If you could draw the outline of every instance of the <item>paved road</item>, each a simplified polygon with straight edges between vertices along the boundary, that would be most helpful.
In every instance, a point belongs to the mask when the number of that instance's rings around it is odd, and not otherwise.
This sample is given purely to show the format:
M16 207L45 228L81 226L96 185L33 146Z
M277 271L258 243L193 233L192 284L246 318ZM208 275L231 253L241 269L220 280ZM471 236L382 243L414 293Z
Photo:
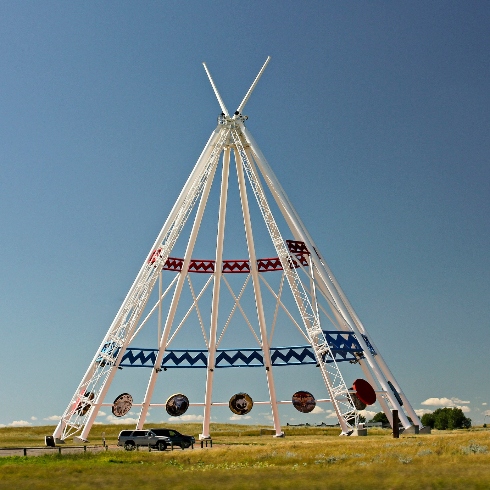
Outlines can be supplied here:
M85 452L83 451L94 453L103 452L107 450L112 451L124 451L123 447L115 445L110 445L106 447L100 446L65 446L59 445L54 448L42 447L14 448L0 448L0 457L15 456L38 456L46 454L79 454ZM146 447L140 447L138 451L147 452L149 451ZM193 446L196 449L201 449L199 443ZM174 450L181 451L180 447L178 447ZM169 447L166 452L171 452Z
M0 457L13 456L38 456L46 454L59 454L61 448L61 454L79 454L85 451L83 446L72 447L68 446L58 446L54 448L42 447L12 448L0 448ZM86 446L86 452L101 452L106 449L102 446ZM122 449L117 446L107 448L111 450L117 450Z

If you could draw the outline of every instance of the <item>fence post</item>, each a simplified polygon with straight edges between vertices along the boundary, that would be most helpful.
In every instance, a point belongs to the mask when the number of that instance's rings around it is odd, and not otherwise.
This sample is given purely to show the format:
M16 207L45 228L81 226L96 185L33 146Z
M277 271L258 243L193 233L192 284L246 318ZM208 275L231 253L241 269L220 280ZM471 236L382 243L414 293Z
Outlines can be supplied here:
M393 423L392 421L393 433L393 438L399 438L399 425L398 410L392 410L392 415Z
M61 446L58 446L58 452L60 456L61 454L61 448L62 450Z
M27 456L27 448L23 448L23 455L26 456Z

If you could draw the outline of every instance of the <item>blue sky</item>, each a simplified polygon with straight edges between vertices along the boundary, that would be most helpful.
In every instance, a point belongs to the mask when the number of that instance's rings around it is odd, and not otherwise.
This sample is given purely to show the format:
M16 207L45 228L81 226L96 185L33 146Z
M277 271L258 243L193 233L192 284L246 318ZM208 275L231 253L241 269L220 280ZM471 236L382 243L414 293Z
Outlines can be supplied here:
M475 423L482 423L490 401L487 362L489 347L490 150L489 125L490 89L490 8L487 2L323 2L120 2L4 1L0 6L0 227L0 337L3 341L0 362L0 425L45 424L63 412L213 128L220 110L200 63L206 61L230 111L237 106L268 54L273 58L246 107L249 128L415 409L432 410L440 406L462 406ZM282 422L298 423L298 415L283 409ZM261 410L253 411L247 422L266 422ZM326 411L300 421L329 421ZM215 420L228 421L232 413L216 409ZM224 393L234 389L232 378L223 381ZM163 413L152 412L153 421L167 420ZM189 383L188 391L201 390L201 385ZM198 420L198 410L188 414Z

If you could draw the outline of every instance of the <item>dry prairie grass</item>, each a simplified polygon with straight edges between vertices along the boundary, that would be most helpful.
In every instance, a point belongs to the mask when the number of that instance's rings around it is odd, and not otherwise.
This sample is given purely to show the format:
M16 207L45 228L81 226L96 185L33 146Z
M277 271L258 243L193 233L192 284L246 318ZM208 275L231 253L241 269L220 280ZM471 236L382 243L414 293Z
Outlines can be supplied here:
M490 456L489 431L465 431L439 432L429 436L407 436L392 440L388 431L377 431L377 435L357 438L342 438L332 434L332 429L291 429L284 440L260 435L258 427L230 426L215 427L214 448L168 452L138 452L110 451L98 454L52 455L27 458L0 458L0 488L19 489L75 488L80 489L144 489L170 486L174 489L212 489L216 488L239 489L280 489L297 488L320 489L349 489L356 487L367 489L440 489L445 488L490 489ZM0 429L0 445L4 446L4 436L12 431L24 440L30 432L37 432L38 428L24 429ZM98 426L91 436L93 441L102 432L118 434L120 427ZM199 425L182 426L182 432L197 434ZM43 434L49 433L45 427Z

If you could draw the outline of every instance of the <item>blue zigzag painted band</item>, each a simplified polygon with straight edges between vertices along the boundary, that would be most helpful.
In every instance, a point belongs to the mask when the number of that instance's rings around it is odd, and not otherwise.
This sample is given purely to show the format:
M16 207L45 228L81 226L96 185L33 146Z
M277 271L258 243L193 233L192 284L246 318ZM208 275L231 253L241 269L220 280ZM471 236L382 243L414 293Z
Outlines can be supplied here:
M348 361L356 362L363 357L363 351L355 335L349 332L329 331L323 331L336 362ZM215 368L237 367L259 367L264 365L262 350L258 348L241 348L237 349L217 349ZM207 368L207 349L172 349L165 352L162 363L160 368ZM273 366L317 364L314 352L310 345L303 346L270 347L271 361ZM127 349L120 363L120 367L154 367L158 349L133 348ZM377 355L367 337L363 335L364 339L373 355ZM109 350L111 346L105 346L99 359L103 362L104 349ZM332 358L324 358L324 362L332 362Z

